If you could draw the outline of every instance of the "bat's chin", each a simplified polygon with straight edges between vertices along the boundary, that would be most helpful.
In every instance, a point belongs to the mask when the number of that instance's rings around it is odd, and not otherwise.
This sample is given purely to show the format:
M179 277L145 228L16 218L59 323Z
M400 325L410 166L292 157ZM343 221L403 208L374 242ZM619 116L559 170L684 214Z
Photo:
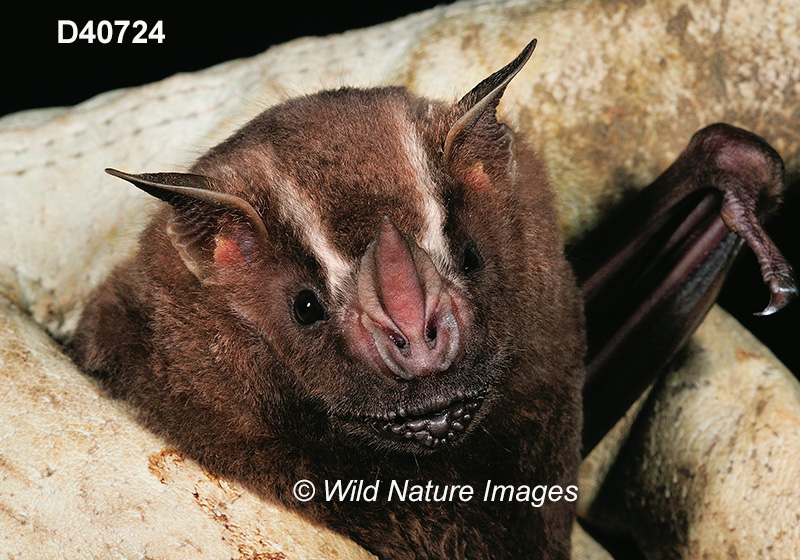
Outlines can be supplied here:
M419 380L399 381L388 387L384 383L369 385L369 381L375 379L371 371L355 370L348 372L347 378L357 380L356 389L343 390L339 387L337 400L324 402L321 412L327 416L330 428L341 437L341 442L385 452L418 455L442 452L468 444L477 427L492 416L491 411L502 397L501 386L510 365L500 355L491 360L462 362L440 375L426 376Z
M457 445L468 432L486 397L486 389L477 389L466 392L459 391L449 396L438 396L430 401L386 411L350 420L360 424L382 443L396 449L413 452L432 450L444 446Z

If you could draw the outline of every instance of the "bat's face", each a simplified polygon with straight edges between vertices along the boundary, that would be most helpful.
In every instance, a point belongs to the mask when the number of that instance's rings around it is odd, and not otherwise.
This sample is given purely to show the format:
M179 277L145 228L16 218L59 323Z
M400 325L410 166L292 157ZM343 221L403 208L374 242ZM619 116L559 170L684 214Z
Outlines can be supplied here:
M511 406L500 397L510 372L524 366L532 384L547 392L558 381L552 364L580 358L558 356L570 345L556 339L565 315L579 322L576 289L565 260L545 177L533 158L495 118L493 104L473 115L462 131L464 108L420 100L401 88L329 91L295 100L265 112L230 139L209 152L192 168L212 189L234 195L240 203L177 199L175 193L157 195L171 202L175 212L166 229L185 266L202 282L204 297L213 298L219 324L234 325L236 339L250 342L248 359L217 352L213 362L233 370L243 361L257 364L251 375L270 376L270 386L292 392L353 443L417 453L463 442L494 406ZM182 178L176 183L199 186Z

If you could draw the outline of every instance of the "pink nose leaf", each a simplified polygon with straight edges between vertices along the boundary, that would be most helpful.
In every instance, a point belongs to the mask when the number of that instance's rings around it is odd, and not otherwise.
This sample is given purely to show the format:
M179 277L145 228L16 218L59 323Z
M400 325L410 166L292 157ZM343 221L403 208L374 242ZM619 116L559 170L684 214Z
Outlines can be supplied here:
M407 380L447 369L451 364L458 347L460 329L453 313L450 296L443 287L442 279L427 253L405 235L385 216L377 235L362 258L358 281L360 304L363 310L362 323L370 333L376 348L385 365L396 375Z
M407 338L415 338L425 321L425 302L419 276L408 244L400 232L388 219L384 218L375 248L375 258L378 289L383 307L394 323Z

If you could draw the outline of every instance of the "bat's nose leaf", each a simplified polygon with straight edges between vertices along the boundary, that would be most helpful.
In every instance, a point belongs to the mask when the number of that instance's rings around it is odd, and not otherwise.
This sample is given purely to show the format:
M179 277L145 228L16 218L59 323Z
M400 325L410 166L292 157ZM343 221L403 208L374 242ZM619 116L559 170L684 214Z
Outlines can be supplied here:
M452 363L457 353L460 339L460 329L452 309L452 302L430 257L413 240L402 233L388 218L384 218L375 239L362 257L358 281L358 298L363 311L362 324L370 333L378 353L385 364L396 376L408 380L446 370Z

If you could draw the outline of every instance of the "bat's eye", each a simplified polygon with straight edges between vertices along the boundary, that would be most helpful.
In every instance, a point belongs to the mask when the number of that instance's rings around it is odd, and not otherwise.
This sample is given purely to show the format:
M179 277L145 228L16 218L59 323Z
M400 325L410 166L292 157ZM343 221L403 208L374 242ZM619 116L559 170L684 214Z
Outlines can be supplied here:
M309 290L303 290L296 296L293 307L293 312L295 320L301 325L310 325L328 318L322 306L313 291Z
M481 255L473 243L469 243L465 246L461 264L461 269L464 274L470 274L483 268L484 264L484 261Z

